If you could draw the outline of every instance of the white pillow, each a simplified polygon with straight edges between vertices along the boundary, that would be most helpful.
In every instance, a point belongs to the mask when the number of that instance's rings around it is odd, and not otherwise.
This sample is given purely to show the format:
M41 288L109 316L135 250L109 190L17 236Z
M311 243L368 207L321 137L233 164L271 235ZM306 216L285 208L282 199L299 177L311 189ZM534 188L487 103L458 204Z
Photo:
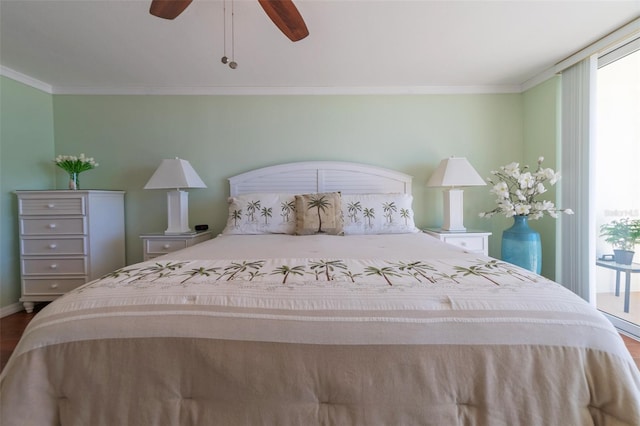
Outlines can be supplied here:
M295 205L295 195L278 193L250 193L229 198L228 220L222 234L294 234L296 224Z
M345 235L364 234L390 234L419 232L414 223L414 213L412 209L413 195L397 193L387 194L342 194L342 210L344 217L343 231Z

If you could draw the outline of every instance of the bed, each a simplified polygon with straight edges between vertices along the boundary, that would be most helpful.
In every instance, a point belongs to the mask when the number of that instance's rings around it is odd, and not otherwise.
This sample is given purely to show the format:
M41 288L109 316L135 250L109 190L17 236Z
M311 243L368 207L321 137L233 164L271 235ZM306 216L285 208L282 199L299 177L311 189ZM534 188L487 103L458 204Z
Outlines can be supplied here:
M443 243L414 228L410 176L382 168L343 162L305 162L273 166L240 174L230 179L229 217L224 232L212 240L155 259L122 268L77 289L48 305L32 320L0 378L1 425L527 425L640 425L640 374L616 330L597 310L558 284L504 262Z

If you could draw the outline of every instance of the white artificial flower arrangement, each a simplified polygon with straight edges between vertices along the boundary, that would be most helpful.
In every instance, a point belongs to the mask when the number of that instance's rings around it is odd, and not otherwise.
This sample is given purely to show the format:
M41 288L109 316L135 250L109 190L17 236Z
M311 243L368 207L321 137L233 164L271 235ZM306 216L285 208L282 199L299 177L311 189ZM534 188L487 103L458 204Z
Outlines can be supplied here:
M84 153L81 153L80 156L58 155L54 161L56 165L69 173L79 173L85 171L90 170L98 166L93 157L86 157Z
M528 171L529 166L520 167L519 163L514 162L500 168L500 170L490 172L498 179L487 179L493 186L490 192L496 195L497 207L491 211L479 213L481 217L490 217L497 213L503 213L506 217L521 216L526 216L533 220L538 220L546 214L556 219L559 212L570 214L575 213L570 209L558 209L552 201L536 199L547 190L545 182L552 186L560 179L560 174L549 168L542 168L543 157L538 157L538 166L535 172Z

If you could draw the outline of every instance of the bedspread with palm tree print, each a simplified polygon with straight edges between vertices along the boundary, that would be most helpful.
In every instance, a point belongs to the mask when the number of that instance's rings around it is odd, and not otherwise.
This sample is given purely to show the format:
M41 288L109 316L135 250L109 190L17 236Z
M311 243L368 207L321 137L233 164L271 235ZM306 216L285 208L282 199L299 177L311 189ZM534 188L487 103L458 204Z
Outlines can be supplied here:
M347 292L358 292L364 289L393 294L418 289L438 291L445 289L465 292L482 290L495 292L512 291L524 285L540 287L557 285L549 280L505 262L487 258L416 260L334 259L292 259L189 260L161 260L144 262L114 271L74 291L81 292L102 287L107 288L135 289L154 288L160 290L174 288L219 288L268 291L280 291L302 289L332 289Z

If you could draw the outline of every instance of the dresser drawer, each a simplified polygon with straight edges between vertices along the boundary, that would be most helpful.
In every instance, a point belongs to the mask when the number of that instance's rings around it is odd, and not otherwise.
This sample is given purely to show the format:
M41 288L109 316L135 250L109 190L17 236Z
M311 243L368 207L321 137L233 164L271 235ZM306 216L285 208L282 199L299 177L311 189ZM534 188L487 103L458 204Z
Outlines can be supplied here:
M71 198L28 198L19 200L19 214L24 215L85 215L85 205L83 197L75 197Z
M85 258L72 259L66 258L31 258L27 259L22 259L22 275L56 275L79 274L85 275L87 270Z
M20 220L20 231L23 236L40 235L81 235L85 233L85 218L62 218L24 219L24 218Z
M65 278L63 279L27 279L23 280L23 295L49 295L62 294L72 290L78 287L86 282L85 279L69 279Z
M483 237L461 236L445 236L443 239L446 243L454 245L465 249L471 251L482 251L486 248L484 246L485 240Z
M146 252L150 254L164 254L176 251L188 247L187 241L183 240L161 240L158 239L154 240L146 240L147 247L146 248Z
M21 255L83 255L85 252L85 247L86 243L84 238L78 238L56 239L51 238L47 239L23 239L21 242Z

